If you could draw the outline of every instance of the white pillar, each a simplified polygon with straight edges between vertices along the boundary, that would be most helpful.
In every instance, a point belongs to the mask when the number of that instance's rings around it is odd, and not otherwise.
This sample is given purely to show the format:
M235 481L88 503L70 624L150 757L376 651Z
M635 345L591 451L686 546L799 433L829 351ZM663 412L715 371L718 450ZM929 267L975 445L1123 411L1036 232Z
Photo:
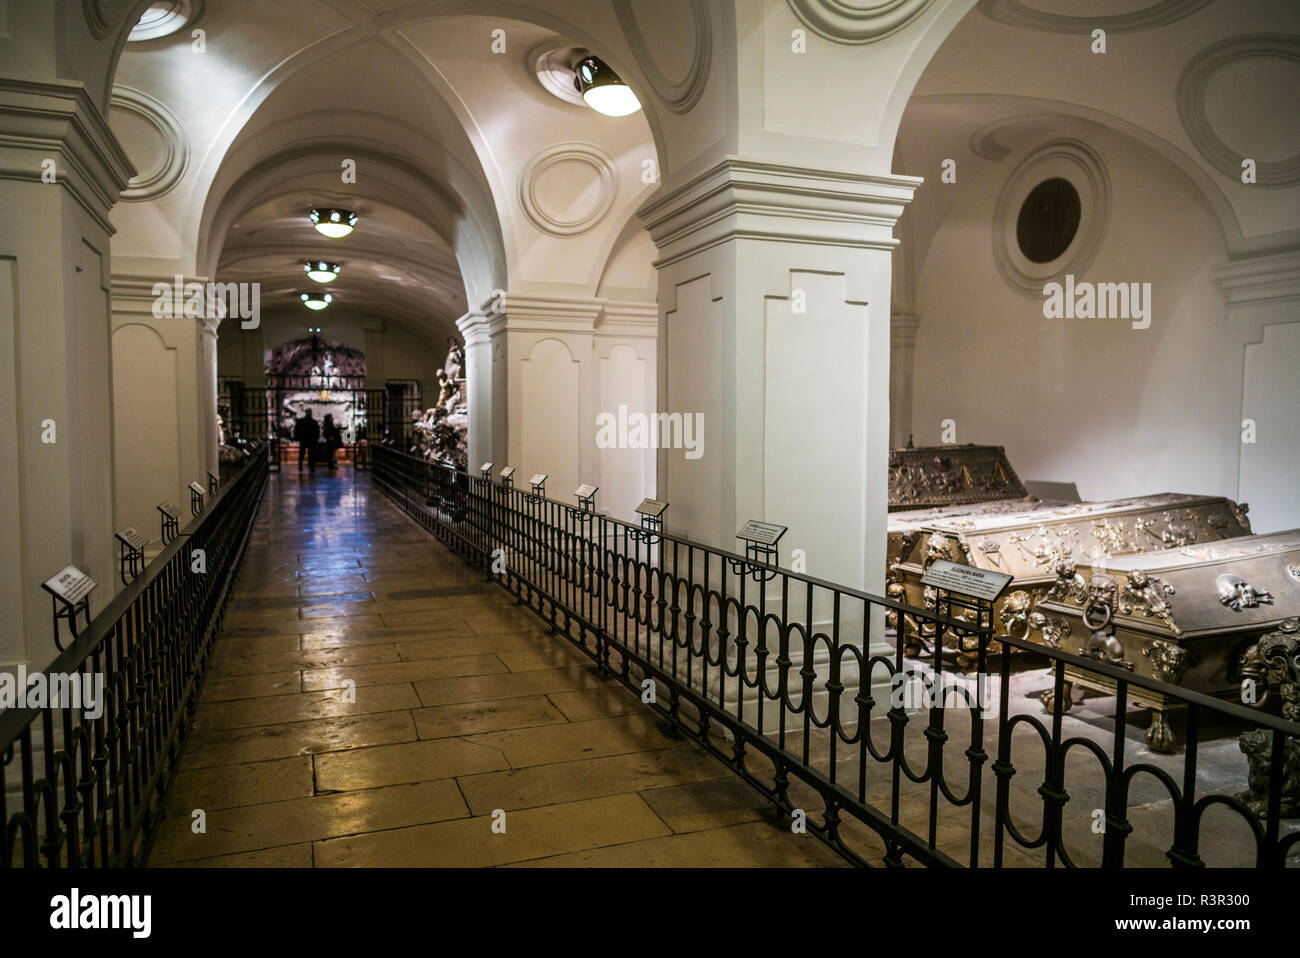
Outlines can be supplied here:
M468 454L470 471L475 473L484 462L495 462L498 468L504 466L507 454L506 435L507 426L505 365L506 358L505 318L501 305L501 295L495 294L480 309L469 312L457 320L457 326L465 340L467 393L469 405Z
M216 426L217 375L216 360L217 317L187 315L174 301L177 277L113 276L113 318L114 422L117 492L113 519L118 527L132 525L157 541L160 535L157 503L169 499L188 513L188 484L194 481L207 488L206 472L218 473ZM182 291L191 284L206 285L203 278L180 277Z
M0 188L4 227L0 232L0 494L5 504L0 516L0 669L25 662L43 668L57 653L52 641L51 601L40 584L71 562L89 574L99 586L91 595L91 613L97 613L117 591L112 519L114 491L109 285L109 210L134 170L81 83L59 80L21 80L10 77L0 80L0 159L5 169Z

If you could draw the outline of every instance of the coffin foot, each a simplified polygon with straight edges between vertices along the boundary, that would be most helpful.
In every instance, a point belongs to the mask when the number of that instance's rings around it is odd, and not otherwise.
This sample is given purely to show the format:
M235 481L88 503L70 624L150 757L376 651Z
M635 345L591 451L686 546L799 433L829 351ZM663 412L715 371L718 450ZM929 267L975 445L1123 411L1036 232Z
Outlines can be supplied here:
M1056 694L1054 686L1038 694L1040 701L1047 712L1054 714ZM1062 714L1070 711L1072 704L1072 683L1064 682L1062 688Z
M1144 737L1145 743L1152 751L1167 754L1173 754L1176 750L1177 740L1171 724L1165 712L1158 710L1151 710L1151 723Z

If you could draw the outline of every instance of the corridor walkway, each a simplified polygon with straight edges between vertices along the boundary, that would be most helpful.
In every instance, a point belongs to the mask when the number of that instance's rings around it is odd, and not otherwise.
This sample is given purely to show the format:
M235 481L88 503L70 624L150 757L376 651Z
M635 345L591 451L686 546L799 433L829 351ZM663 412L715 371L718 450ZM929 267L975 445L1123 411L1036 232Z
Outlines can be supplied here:
M470 866L518 864L582 866L795 866L843 864L814 838L776 828L758 796L694 744L670 738L645 716L635 695L595 675L587 662L497 587L483 580L348 468L305 476L290 468L273 477L234 594L150 861L152 865L255 866Z

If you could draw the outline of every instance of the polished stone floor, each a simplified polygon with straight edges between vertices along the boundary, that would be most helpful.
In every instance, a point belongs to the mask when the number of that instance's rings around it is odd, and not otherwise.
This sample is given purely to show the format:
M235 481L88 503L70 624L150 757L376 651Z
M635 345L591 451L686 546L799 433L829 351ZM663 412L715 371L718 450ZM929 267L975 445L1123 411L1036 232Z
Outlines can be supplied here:
M630 692L598 677L582 658L497 587L485 582L348 468L305 475L289 468L272 478L236 588L150 861L153 866L464 866L517 864L571 866L826 866L843 864L816 840L773 825L760 798L699 747L663 733Z

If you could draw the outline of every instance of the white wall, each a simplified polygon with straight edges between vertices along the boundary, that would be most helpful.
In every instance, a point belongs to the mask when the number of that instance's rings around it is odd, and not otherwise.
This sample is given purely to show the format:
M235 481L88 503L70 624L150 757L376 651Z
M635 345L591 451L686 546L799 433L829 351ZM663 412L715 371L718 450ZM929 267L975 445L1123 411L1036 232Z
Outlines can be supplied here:
M1221 229L1201 195L1181 172L1150 150L1115 132L1097 132L1088 143L1102 155L1112 185L1109 219L1098 255L1078 280L1151 282L1153 309L1150 329L1137 330L1121 319L1044 319L1042 297L1020 294L1005 282L994 264L991 225L998 197L1021 156L1013 155L960 185L927 184L914 201L918 208L937 190L961 190L933 240L918 279L917 306L921 319L916 348L913 429L917 446L939 443L942 419L955 420L957 441L1002 444L1021 478L1076 482L1084 499L1095 499L1168 491L1236 495L1240 396L1232 395L1225 371L1224 304L1210 269L1227 260Z

